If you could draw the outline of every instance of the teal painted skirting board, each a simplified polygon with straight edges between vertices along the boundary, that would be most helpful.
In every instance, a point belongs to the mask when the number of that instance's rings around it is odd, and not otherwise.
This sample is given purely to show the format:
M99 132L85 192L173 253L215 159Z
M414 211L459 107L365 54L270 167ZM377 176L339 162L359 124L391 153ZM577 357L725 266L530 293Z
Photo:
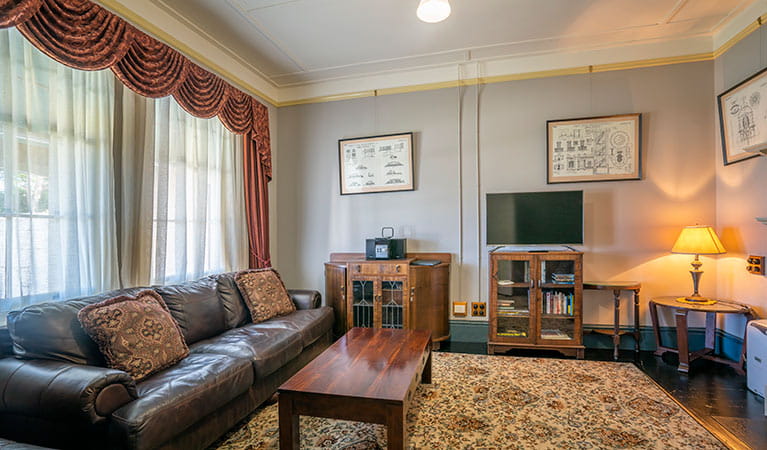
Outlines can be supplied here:
M463 320L452 320L450 323L451 341L458 342L470 342L487 343L488 323L484 322ZM716 353L738 361L743 342L741 337L736 336L717 328L715 340ZM591 325L585 324L584 345L588 348L597 348L612 349L612 336L587 332L592 329L613 330L610 325ZM641 350L655 350L656 344L652 326L640 326L641 338ZM689 335L690 347L694 350L702 348L704 344L705 332L704 328L697 327L689 329ZM660 332L663 343L667 346L676 347L676 334L675 327L661 327ZM632 350L634 346L633 337L624 335L621 339L621 349ZM624 331L634 331L629 327L620 327Z

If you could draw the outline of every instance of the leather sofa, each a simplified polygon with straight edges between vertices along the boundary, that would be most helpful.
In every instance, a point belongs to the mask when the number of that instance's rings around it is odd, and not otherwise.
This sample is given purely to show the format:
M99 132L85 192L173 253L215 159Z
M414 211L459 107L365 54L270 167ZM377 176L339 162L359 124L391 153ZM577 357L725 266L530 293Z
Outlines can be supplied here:
M136 383L127 373L106 367L99 349L83 330L77 318L77 312L86 305L119 295L134 295L144 288L123 289L89 297L30 306L8 314L7 329L0 330L0 350L5 353L0 362L0 438L54 448L167 449L195 449L209 446L276 392L277 387L330 345L333 320L331 307L320 307L320 294L316 291L288 290L298 311L256 324L250 323L250 315L236 286L233 272L175 285L153 287L162 297L179 326L190 349L190 355L175 365Z

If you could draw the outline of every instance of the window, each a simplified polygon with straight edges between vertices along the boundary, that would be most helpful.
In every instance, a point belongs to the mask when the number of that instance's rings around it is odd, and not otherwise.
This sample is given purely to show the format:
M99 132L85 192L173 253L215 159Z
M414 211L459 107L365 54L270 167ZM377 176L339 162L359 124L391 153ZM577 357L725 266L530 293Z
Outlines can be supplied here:
M116 287L116 246L113 214L114 210L111 148L113 113L113 78L110 72L83 72L68 68L54 61L34 48L14 29L0 30L0 132L0 325L5 323L6 312L32 303L76 296Z

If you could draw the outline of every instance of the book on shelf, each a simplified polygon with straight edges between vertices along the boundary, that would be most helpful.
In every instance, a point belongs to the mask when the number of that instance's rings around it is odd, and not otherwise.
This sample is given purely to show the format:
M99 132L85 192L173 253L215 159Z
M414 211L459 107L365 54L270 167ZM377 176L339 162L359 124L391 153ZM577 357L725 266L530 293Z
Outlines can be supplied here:
M552 279L554 283L563 284L573 284L575 281L575 275L573 274L569 274L556 273L552 274Z
M527 333L526 331L514 330L506 330L504 331L499 331L495 334L498 336L509 337L527 337Z
M572 337L564 331L559 329L541 329L541 339L572 339Z
M545 291L543 298L543 314L562 315L567 315L572 316L574 313L574 294L557 291Z

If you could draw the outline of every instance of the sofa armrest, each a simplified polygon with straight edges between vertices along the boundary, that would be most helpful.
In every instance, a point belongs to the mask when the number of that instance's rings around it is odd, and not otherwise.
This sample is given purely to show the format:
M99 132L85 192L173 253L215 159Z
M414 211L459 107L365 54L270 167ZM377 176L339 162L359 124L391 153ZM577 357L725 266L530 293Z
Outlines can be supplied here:
M46 360L24 360L13 358L2 358L0 362L0 392L5 393L0 399L0 415L6 414L92 424L101 422L115 410L137 397L135 382L127 373L113 369Z
M313 290L295 289L288 289L288 293L295 304L298 310L309 309L314 309L320 307L321 303L321 294L317 291Z

